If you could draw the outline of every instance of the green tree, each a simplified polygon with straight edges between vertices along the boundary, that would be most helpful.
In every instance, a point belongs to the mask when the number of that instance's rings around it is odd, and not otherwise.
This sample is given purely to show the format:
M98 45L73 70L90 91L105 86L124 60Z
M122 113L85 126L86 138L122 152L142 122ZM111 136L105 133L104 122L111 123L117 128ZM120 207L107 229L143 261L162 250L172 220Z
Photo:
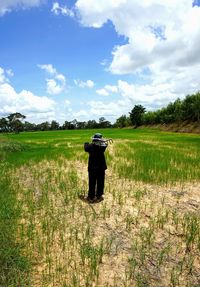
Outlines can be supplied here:
M131 125L130 118L125 115L123 115L119 117L116 121L114 125L116 127L117 127L121 128L126 127Z
M31 123L27 121L25 121L24 124L24 131L35 131L37 128L36 124Z
M7 119L3 117L3 118L0 119L0 132L8 132L9 130L9 124Z
M141 105L135 105L134 107L129 114L130 114L130 118L131 122L135 127L136 128L142 124L142 122L143 116L145 112L145 108Z
M50 130L50 124L47 120L46 122L44 122L40 124L37 125L37 129L42 131L46 131Z
M58 130L59 128L59 123L54 120L53 119L50 125L50 129L53 130Z
M87 123L85 121L81 122L78 121L77 124L77 129L84 129L85 128Z
M189 94L184 100L182 105L183 113L183 119L186 120L192 121L196 121L200 122L200 92L199 92L195 94L190 96Z
M98 127L99 125L98 124L95 120L89 120L86 125L86 128L91 129L99 128Z
M18 133L22 131L23 131L23 125L22 120L26 118L27 117L22 114L17 112L18 113L13 113L11 114L7 117L9 122L9 126L10 130L16 132L14 133Z
M107 128L111 127L111 123L104 118L105 117L100 117L99 120L99 128Z

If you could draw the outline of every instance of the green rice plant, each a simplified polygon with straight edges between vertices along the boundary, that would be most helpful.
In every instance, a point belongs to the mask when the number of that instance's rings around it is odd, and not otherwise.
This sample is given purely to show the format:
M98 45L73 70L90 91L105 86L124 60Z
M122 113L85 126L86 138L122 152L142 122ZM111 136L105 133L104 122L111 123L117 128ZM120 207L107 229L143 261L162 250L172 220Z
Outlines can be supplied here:
M107 206L106 202L104 203L103 203L102 207L101 212L103 219L109 218L111 213L110 209L111 208Z
M155 234L154 233L155 231L153 226L148 226L150 227L142 227L140 231L140 236L143 248L146 249L146 248L150 249L152 245L155 238Z
M3 273L4 282L8 279L10 286L36 286L40 287L57 286L123 286L156 286L157 282L152 275L159 274L163 285L165 275L171 278L167 284L174 286L185 280L186 284L191 284L197 282L197 267L198 253L200 249L200 237L198 213L194 210L193 214L181 209L183 202L181 197L176 197L171 207L169 203L169 197L165 192L173 187L174 183L178 182L181 190L185 190L185 182L191 182L200 180L199 163L199 136L166 133L144 130L113 130L102 130L104 136L114 137L114 145L106 150L109 175L106 179L105 200L101 203L90 205L79 200L77 196L87 189L87 174L79 170L83 165L87 166L88 155L84 153L82 143L90 138L93 131L66 131L35 133L24 133L17 135L7 135L4 140L17 142L21 145L28 145L27 149L17 150L12 152L6 151L0 165L5 171L4 179L9 178L4 183L5 194L11 186L14 192L7 203L11 210L4 225L3 233L9 232L7 238L12 238L13 246L18 246L18 253L12 253L23 268L10 264L9 268L13 271L7 273L7 279ZM101 270L102 266L113 272L111 283L102 281L103 277ZM154 198L149 190L155 189L159 185L158 198ZM15 207L19 208L19 214L12 211ZM9 254L9 243L7 245L5 254ZM118 275L117 265L120 260L121 264ZM160 185L167 186L163 193ZM0 215L3 211L4 207L0 204ZM174 258L180 267L176 269ZM166 264L166 274L163 273L163 268ZM27 266L33 261L32 269ZM146 183L152 183L151 189ZM13 256L9 257L13 264ZM17 197L19 204L15 205ZM8 229L12 225L17 227Z
M171 249L171 245L169 243L161 249L158 255L157 262L157 268L159 269L161 265L163 265L166 260L168 257Z
M135 276L136 282L136 286L139 287L150 287L150 283L148 281L145 275L140 273L137 273Z
M104 250L102 242L101 242L99 247L97 247L93 246L90 242L87 242L83 241L80 245L80 254L81 260L83 265L88 264L89 264L89 272L90 276L89 276L91 281L95 279L93 278L98 278L99 274L99 265L102 261L103 253L104 255Z
M136 218L133 216L129 214L127 214L125 220L126 225L126 229L128 232L132 230L131 229L132 225L136 223Z
M172 268L170 276L170 283L172 287L180 286L180 283L179 285L180 281L179 282L180 274L180 267L178 266L176 266Z
M0 184L0 242L0 285L5 287L10 286L30 286L30 280L29 275L30 267L30 263L27 257L23 253L23 237L18 241L17 238L18 223L20 219L21 213L21 206L17 202L16 194L16 190L13 190L10 184L9 175L2 169L0 172L1 179Z
M140 265L140 264L137 260L136 258L132 257L128 259L129 266L127 271L127 275L128 279L129 280L135 277L136 270L137 270Z
M155 222L158 227L162 229L163 229L165 224L169 221L169 213L170 213L168 209L164 210L163 209L162 207L161 209L159 209L156 217L156 221Z
M105 238L103 242L104 242L104 254L110 254L113 247L114 242L115 238L112 234L111 236Z
M186 251L190 251L193 247L195 243L198 243L199 239L200 221L199 217L195 214L186 214L183 219L182 224L183 232L184 236L184 240L186 244Z
M147 193L147 189L146 188L144 189L137 189L134 193L134 198L137 200L135 201L140 201Z
M175 229L178 230L179 224L181 220L180 221L180 216L178 214L176 210L172 210L172 221L174 225L175 223Z

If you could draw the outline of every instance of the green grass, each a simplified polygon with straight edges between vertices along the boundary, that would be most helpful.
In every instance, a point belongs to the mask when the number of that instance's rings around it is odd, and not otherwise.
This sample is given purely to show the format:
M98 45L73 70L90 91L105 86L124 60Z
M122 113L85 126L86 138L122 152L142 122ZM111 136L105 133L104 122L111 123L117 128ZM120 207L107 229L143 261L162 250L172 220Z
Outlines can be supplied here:
M200 180L200 138L198 135L169 133L146 129L142 130L137 130L127 129L123 130L115 129L106 129L101 131L105 137L110 137L114 139L116 148L115 154L108 156L108 163L115 161L115 157L118 156L118 162L115 169L119 172L119 176L131 178L141 181L156 183L166 183L179 181ZM60 131L44 132L22 133L18 135L14 134L10 134L5 137L1 136L0 147L0 156L2 148L4 152L3 157L7 151L16 151L15 154L7 152L7 161L16 165L32 161L39 161L45 158L50 158L55 159L61 156L71 159L76 157L77 152L82 152L84 141L90 141L91 137L95 131L88 130L82 131ZM86 158L83 152L81 158ZM6 139L10 140L7 143Z
M162 188L174 186L178 183L182 186L200 181L200 136L189 134L169 133L146 129L141 130L129 129L104 129L99 131L107 138L113 138L114 143L108 147L106 153L108 172L112 171L106 186L106 193L110 199L110 205L105 201L96 207L84 205L77 202L78 195L87 189L87 173L80 178L83 166L87 166L88 154L83 151L83 143L90 140L96 130L38 132L0 135L0 286L4 287L19 286L34 286L30 277L35 266L41 263L43 268L40 275L40 286L49 286L55 282L55 286L90 286L99 280L102 262L106 256L110 258L119 254L124 241L123 236L129 240L130 247L123 284L128 287L134 282L135 286L151 286L151 278L148 272L149 260L153 262L156 270L162 274L163 265L168 265L168 270L170 286L178 286L179 279L189 273L188 282L196 282L194 262L196 254L200 251L200 222L196 212L190 212L180 213L179 197L175 198L175 206L166 205L164 196L156 202L156 198L152 198L147 186L136 187L136 183L149 183ZM181 254L182 250L174 250L173 241L177 243L177 249L182 247L185 253L180 259L184 271L177 269L176 263L169 262L169 258L175 258L177 254ZM106 233L92 241L97 231L98 223L104 226ZM159 232L163 233L166 243L158 248ZM105 222L109 226L109 218L113 218L112 227L107 228ZM122 234L118 234L118 223ZM132 211L126 210L126 204ZM186 286L197 286L192 283ZM67 273L68 279L63 278Z
M18 237L17 232L18 222L20 218L21 209L16 197L16 191L12 189L10 185L8 175L5 174L2 167L0 175L1 176L0 187L0 286L27 286L29 280L28 277L29 266L29 262L26 257L22 253L22 242L18 242L17 237Z

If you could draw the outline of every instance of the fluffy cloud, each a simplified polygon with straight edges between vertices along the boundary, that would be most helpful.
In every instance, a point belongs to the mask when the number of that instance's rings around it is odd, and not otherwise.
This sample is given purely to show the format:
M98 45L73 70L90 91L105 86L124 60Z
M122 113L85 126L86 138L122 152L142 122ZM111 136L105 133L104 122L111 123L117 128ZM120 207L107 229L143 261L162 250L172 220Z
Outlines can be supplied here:
M97 92L96 93L102 96L109 96L109 92L105 89L99 89L95 91Z
M189 68L187 75L187 81L185 81L185 73L180 73L175 77L168 82L164 82L154 81L148 84L133 84L126 81L118 80L116 86L111 86L113 91L118 93L120 99L114 102L113 101L105 103L101 101L89 101L89 114L92 116L109 116L114 121L115 119L123 114L128 114L134 105L139 103L145 106L148 110L152 110L160 108L167 105L171 101L177 100L177 95L181 98L185 98L185 91L187 90L191 94L200 89L200 83L198 83L198 76L200 72L200 67L196 71L196 80L194 84L194 76ZM108 93L106 89L109 85L104 86L104 88L100 89L101 93L98 94L104 95ZM169 76L166 72L166 79L169 79Z
M53 66L52 64L42 64L44 65L39 65L37 66L43 70L45 70L48 75L52 77L46 79L47 85L46 89L48 94L53 95L57 95L61 93L65 90L66 86L66 79L64 75L57 72L57 71Z
M45 0L1 0L0 3L0 16L4 15L5 13L9 12L13 9L18 8L26 8L30 7L39 6Z
M123 96L133 100L133 98L143 99L145 103L151 103L153 99L159 102L166 102L190 93L197 91L200 87L200 79L198 75L200 71L200 55L199 51L200 43L200 7L196 5L193 0L170 0L166 1L154 0L136 0L132 1L128 0L104 0L100 1L96 0L77 0L76 7L80 16L81 22L84 26L99 28L103 26L109 19L112 22L117 33L124 36L126 40L126 44L114 47L112 53L113 58L109 68L110 72L114 74L134 74L140 77L146 75L148 84L137 85L119 84L120 90ZM100 93L108 94L108 89L104 88Z
M73 117L80 119L80 118L82 119L85 118L83 119L88 118L89 115L87 111L85 110L80 110L80 111L72 113Z
M14 75L13 71L11 69L7 69L9 70L6 70L6 74L10 77L13 77Z
M69 100L65 100L65 106L68 107L71 103Z
M74 12L70 9L66 7L68 6L64 6L62 7L58 2L54 2L51 11L52 12L56 15L60 15L74 17Z
M32 118L37 119L46 118L46 119L55 114L55 102L47 97L40 97L35 95L29 91L23 90L18 94L9 82L8 84L8 79L6 78L4 69L0 68L0 100L1 104L0 111L0 116L6 116L11 113L17 112L21 112L27 116L29 121Z
M107 116L114 118L112 119L116 119L116 117L121 115L122 113L126 113L127 111L127 105L124 105L124 101L123 103L121 100L113 102L105 103L101 101L90 101L88 104L90 108L89 110L89 114L96 117L102 117L100 116L109 117Z
M96 90L96 93L102 96L109 96L111 92L112 93L116 93L118 92L118 88L117 86L109 85L105 85L104 88Z
M7 81L7 79L5 75L4 69L0 67L0 83L5 83L3 82Z
M85 81L78 80L74 80L74 83L78 86L82 88L87 88L85 87L89 88L93 88L95 84L94 83L92 80L88 80L84 82Z

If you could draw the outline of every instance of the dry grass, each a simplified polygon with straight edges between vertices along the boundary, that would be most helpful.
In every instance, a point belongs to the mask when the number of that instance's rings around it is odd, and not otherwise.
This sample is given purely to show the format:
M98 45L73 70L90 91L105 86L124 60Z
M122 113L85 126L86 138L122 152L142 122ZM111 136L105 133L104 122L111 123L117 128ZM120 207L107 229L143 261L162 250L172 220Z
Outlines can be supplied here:
M87 193L87 164L81 160L69 161L62 157L55 160L44 160L36 164L24 165L13 173L13 185L18 184L20 189L19 200L23 202L23 215L19 227L19 237L24 236L25 246L24 252L29 255L33 265L31 286L46 286L50 287L63 286L153 286L179 286L184 287L200 286L200 222L199 217L200 213L199 182L193 184L187 183L162 187L120 178L115 173L111 165L106 174L105 200L97 204L88 204L79 200L78 195ZM114 144L110 149L110 155L114 153ZM189 232L194 232L193 237L189 239ZM81 158L80 153L77 158ZM194 230L189 227L194 226Z

